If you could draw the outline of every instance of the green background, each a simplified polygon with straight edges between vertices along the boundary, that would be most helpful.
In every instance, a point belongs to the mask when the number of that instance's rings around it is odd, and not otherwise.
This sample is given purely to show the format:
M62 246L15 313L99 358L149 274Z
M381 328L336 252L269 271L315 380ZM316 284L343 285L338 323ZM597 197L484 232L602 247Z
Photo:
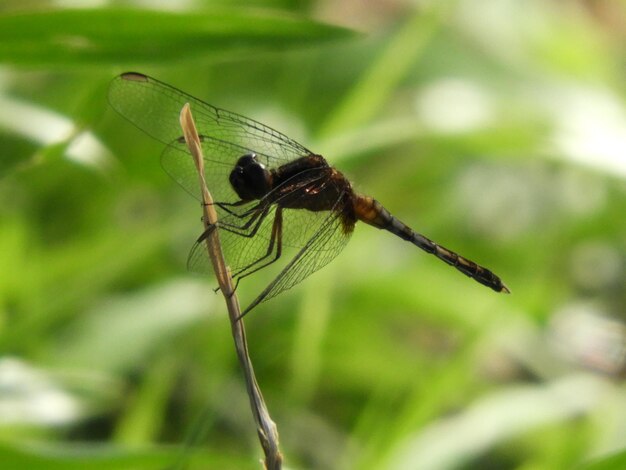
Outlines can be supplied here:
M0 466L4 469L63 469L260 468L260 451L221 296L211 292L216 280L185 272L187 251L201 231L200 207L159 168L160 145L113 112L105 101L108 82L128 69L149 74L208 102L264 122L323 155L352 179L358 190L376 197L395 215L421 233L495 271L511 289L512 295L496 294L398 238L363 225L337 260L292 290L258 307L246 319L251 356L270 412L277 424L287 468L340 469L497 469L624 468L626 397L621 379L626 371L626 6L620 1L300 1L250 2L141 2L72 2L85 10L62 9L63 2L0 2ZM266 272L242 282L239 292L244 304L271 280Z

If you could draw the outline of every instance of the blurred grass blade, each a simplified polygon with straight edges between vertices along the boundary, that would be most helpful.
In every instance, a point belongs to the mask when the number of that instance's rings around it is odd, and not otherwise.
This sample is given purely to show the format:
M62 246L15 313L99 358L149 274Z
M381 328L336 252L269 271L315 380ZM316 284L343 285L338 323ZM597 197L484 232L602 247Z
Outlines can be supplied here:
M626 450L622 450L618 452L610 455L606 457L597 459L586 465L581 466L579 470L621 470L626 468Z
M214 9L182 13L150 10L118 9L53 10L0 15L0 62L28 65L67 65L152 62L184 61L199 58L212 58L233 53L242 54L306 44L308 45L352 36L351 30L312 21L305 18L274 11L240 8L236 10Z
M0 93L0 131L5 130L25 138L37 144L47 147L52 151L58 150L72 160L82 164L103 170L110 168L114 165L114 161L109 151L92 132L81 130L75 122L70 118L34 103L25 101ZM33 161L23 162L23 165L33 164Z
M13 445L9 443L0 443L0 460L4 469L57 470L162 470L169 464L175 463L179 457L178 450L170 446L156 446L146 447L135 450L127 450L115 447L82 444L57 446L47 444ZM194 456L194 463L198 463L198 468L242 469L251 468L258 468L258 465L252 467L247 460L234 455L204 451L195 451Z
M424 10L418 10L394 35L381 55L373 61L370 67L364 74L359 82L335 109L319 132L320 137L325 138L342 131L355 128L369 121L394 91L400 82L404 79L410 68L421 56L424 50L438 30L445 15L457 0L446 0L442 2L435 2Z

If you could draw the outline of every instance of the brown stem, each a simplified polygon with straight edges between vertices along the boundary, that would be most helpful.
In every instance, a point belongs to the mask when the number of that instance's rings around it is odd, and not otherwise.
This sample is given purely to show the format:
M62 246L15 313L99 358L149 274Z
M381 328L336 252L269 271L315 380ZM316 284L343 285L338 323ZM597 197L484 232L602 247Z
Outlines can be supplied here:
M240 363L243 370L249 399L257 429L257 433L265 455L265 468L269 470L280 470L282 465L282 456L279 449L277 428L270 416L254 374L252 363L249 356L243 320L239 318L241 314L239 303L234 291L232 278L224 259L217 230L211 230L206 238L206 245L218 282L220 289L224 296L227 307L237 354ZM188 148L193 157L198 172L201 188L203 208L203 219L205 230L217 224L217 214L214 208L213 201L206 184L204 173L204 162L200 141L188 102L181 110L180 122Z

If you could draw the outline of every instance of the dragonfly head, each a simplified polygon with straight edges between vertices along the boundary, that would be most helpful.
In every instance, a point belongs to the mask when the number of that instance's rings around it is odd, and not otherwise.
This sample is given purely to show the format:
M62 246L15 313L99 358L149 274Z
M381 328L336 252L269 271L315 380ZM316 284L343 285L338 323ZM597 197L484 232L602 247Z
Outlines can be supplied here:
M266 195L271 189L272 177L270 171L266 169L264 165L257 160L256 154L252 153L243 156L239 158L234 168L231 172L229 178L230 183L234 190L241 199L246 201L251 200L260 199Z

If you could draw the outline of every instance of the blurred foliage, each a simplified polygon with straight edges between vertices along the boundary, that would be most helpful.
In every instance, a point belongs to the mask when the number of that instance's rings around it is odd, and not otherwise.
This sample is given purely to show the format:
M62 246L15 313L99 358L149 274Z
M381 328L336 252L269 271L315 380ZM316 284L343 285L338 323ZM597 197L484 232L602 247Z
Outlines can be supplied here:
M500 296L389 234L360 226L340 258L299 286L254 310L246 319L250 351L262 390L280 433L288 468L342 469L565 468L621 469L624 465L626 398L623 385L626 348L626 6L609 0L452 1L304 2L274 0L212 4L193 0L176 2L3 2L0 6L0 456L3 469L70 468L117 469L205 468L259 468L260 451L223 304L211 290L215 281L185 273L186 253L201 230L199 207L159 167L160 146L108 109L105 92L112 77L129 69L149 74L216 105L267 123L324 155L408 225L500 274L513 293ZM270 281L269 273L259 273L240 285L243 304Z

